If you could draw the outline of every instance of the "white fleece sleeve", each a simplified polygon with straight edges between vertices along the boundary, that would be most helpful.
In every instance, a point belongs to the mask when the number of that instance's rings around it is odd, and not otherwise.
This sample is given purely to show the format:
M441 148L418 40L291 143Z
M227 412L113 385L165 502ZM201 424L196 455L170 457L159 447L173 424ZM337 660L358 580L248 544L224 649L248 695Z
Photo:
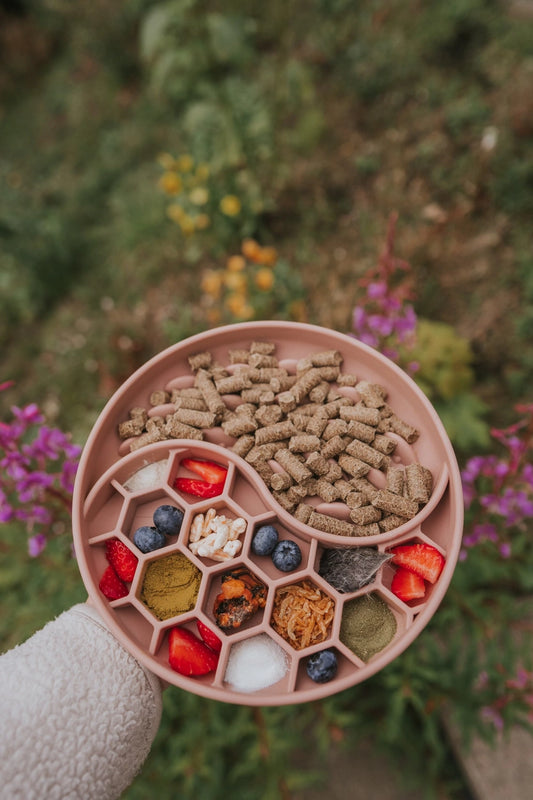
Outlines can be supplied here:
M148 754L159 725L161 716L161 686L158 678L148 671L120 645L105 626L97 611L86 604L79 604L64 612L22 644L0 656L0 795L11 800L116 800L132 781Z

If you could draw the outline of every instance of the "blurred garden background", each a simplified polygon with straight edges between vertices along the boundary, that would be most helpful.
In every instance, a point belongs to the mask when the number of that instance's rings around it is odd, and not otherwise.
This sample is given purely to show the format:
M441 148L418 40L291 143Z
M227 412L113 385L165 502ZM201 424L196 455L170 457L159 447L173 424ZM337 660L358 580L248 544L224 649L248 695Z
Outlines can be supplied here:
M258 4L235 0L114 0L3 0L0 4L0 573L2 650L16 645L65 608L87 597L72 553L68 508L78 452L109 396L146 359L188 335L228 322L266 318L305 321L356 335L399 361L426 392L442 416L464 473L466 516L464 547L452 585L435 619L399 659L369 681L320 703L276 709L250 709L211 702L172 688L166 692L163 722L152 753L125 798L292 798L326 777L319 768L328 747L353 748L363 736L427 796L465 800L470 795L443 734L443 713L452 715L464 738L503 736L511 724L532 724L531 597L533 590L533 469L531 441L533 430L533 19L527 4L488 0L312 0ZM315 771L296 767L303 736Z

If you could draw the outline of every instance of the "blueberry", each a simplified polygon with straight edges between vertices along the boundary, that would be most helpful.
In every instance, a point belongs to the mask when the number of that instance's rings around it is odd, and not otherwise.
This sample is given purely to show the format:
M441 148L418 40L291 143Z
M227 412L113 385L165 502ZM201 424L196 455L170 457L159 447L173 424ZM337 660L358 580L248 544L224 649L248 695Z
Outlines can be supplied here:
M285 572L289 572L295 569L300 565L302 558L300 547L293 540L281 540L274 548L272 552L272 560L275 566L280 570Z
M307 662L306 668L308 676L314 681L318 683L325 683L331 680L336 676L338 666L336 654L333 650L328 649L312 654L309 658Z
M166 539L165 535L154 527L146 526L141 526L133 533L133 541L136 546L141 552L146 553L162 548L166 545Z
M263 525L256 530L251 545L252 552L259 556L263 556L270 555L278 542L279 537L277 529L271 525Z
M153 521L156 528L163 534L167 536L176 536L180 531L184 515L183 511L176 507L171 505L160 505L155 511L153 515Z

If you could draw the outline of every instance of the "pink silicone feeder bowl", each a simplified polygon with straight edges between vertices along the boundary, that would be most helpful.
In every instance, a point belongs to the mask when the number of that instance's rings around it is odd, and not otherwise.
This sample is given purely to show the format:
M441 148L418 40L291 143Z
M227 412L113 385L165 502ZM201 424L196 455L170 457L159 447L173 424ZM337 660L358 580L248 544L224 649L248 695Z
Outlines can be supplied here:
M252 705L280 705L317 699L359 683L387 665L418 636L437 609L449 585L459 554L463 520L461 479L453 450L438 415L413 380L388 359L349 336L311 325L270 321L226 326L194 336L162 352L133 374L110 399L90 434L80 462L74 493L73 526L78 563L90 597L115 635L134 656L166 682L215 700ZM112 590L100 585L117 540L126 551L128 572ZM138 529L155 529L159 536L157 549L140 544ZM173 507L174 528L161 530L161 506ZM419 558L431 574L413 576ZM399 554L410 560L406 571Z

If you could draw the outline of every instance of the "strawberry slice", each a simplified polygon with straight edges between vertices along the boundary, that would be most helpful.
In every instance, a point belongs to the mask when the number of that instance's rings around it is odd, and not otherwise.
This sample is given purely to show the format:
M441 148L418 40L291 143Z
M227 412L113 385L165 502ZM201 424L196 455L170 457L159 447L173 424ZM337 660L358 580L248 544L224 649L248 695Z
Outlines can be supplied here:
M411 544L398 546L391 549L393 556L392 563L405 568L409 570L431 583L434 584L440 575L444 565L445 559L438 550L434 547L425 543L415 543Z
M112 566L110 564L104 572L99 583L99 587L101 591L107 599L112 600L118 599L127 595L128 591L127 587L119 577Z
M227 473L227 469L224 467L212 461L189 458L184 458L181 462L182 466L191 471L197 474L207 482L213 484L224 483Z
M175 488L184 493L203 498L211 498L221 494L223 490L223 483L218 483L214 484L203 480L184 478L177 478L174 483Z
M183 675L196 676L207 674L216 668L218 661L218 655L202 641L186 628L180 627L175 627L170 630L169 637L169 663L172 669Z
M418 575L404 568L400 567L394 574L391 585L391 591L400 599L405 602L417 599L422 599L425 595L426 589L424 579Z
M222 643L219 637L206 625L201 621L201 620L197 620L196 622L198 630L205 644L218 654L221 651Z
M114 569L121 580L131 582L134 576L138 561L138 559L129 548L118 539L114 538L106 541L106 556L110 564Z

